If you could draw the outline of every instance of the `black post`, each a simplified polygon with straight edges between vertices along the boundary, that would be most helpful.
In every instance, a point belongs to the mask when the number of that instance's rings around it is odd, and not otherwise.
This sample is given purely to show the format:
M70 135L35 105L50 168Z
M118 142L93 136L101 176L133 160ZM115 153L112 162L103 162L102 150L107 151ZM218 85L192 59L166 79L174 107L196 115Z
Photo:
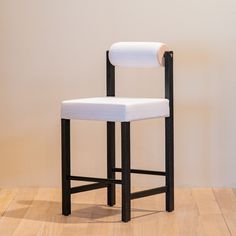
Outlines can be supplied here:
M173 52L171 51L165 53L165 98L170 100L169 101L169 105L170 113L169 117L165 117L165 157L166 179L166 184L167 188L166 197L166 210L170 212L174 210L174 121L173 90Z
M121 137L122 157L122 221L126 222L130 221L131 215L131 186L130 175L131 171L130 170L130 122L121 122Z
M70 190L71 186L69 176L70 178L70 120L66 119L61 119L61 139L62 151L61 149L62 155L62 161L61 165L62 171L62 213L63 215L67 215L71 214L71 197Z
M109 58L109 51L106 51L106 92L107 96L115 96L115 67L110 63Z
M108 120L107 125L107 178L110 179L115 179L115 170L114 172L115 164L115 122L109 122ZM115 96L115 67L110 63L108 55L109 52L107 50L106 55L106 83L107 87L106 88L106 92L107 96ZM115 203L115 185L114 183L110 183L107 188L107 204L112 207Z

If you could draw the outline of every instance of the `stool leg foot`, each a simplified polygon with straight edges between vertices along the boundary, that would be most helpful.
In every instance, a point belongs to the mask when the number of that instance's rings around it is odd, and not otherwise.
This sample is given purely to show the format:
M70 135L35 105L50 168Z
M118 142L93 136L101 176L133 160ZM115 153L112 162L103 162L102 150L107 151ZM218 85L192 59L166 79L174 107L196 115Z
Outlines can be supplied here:
M121 136L122 156L122 222L126 222L130 221L131 217L131 195L130 170L130 122L122 122L121 125Z
M115 122L107 122L107 177L110 179L115 179L115 173L113 169L114 167L115 169ZM107 205L111 206L115 205L115 185L116 184L112 183L108 185L107 190Z
M174 210L174 147L173 128L173 118L171 117L167 117L169 118L165 118L165 132L166 138L165 143L166 141L165 153L166 157L165 161L166 169L166 184L167 188L166 197L166 211L170 212Z
M71 186L70 185L70 181L67 176L70 176L70 120L66 119L61 119L61 132L62 158L61 166L62 170L62 214L67 216L67 215L71 214L71 197L70 190Z

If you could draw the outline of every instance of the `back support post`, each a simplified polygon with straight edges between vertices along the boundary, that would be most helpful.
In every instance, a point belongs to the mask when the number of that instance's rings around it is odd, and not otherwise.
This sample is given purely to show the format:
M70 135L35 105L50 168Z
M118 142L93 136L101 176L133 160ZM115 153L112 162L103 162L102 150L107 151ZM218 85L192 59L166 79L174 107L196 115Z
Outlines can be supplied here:
M107 124L107 178L110 179L115 179L115 170L114 172L115 164L115 122L112 122L108 121ZM107 50L106 55L106 95L109 96L115 96L115 67L111 64L109 60L108 55L109 52ZM115 204L115 185L114 183L110 183L107 188L107 205L112 206Z
M169 101L169 105L170 113L169 117L165 117L165 158L166 178L166 185L167 189L166 194L166 210L170 212L174 210L174 119L173 121L174 116L173 91L173 53L171 50L170 52L166 52L164 56L165 60L165 98L170 100Z

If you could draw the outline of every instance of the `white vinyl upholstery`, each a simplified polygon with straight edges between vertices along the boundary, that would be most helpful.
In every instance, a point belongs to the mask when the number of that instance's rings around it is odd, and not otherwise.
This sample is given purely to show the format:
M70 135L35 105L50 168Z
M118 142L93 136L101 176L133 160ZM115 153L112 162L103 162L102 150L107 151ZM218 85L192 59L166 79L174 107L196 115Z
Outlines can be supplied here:
M141 98L132 98L110 97L95 97L93 98L86 98L71 100L63 101L61 108L61 117L64 119L71 119L92 120L115 121L126 121L139 120L158 117L165 117L169 116L169 99Z
M111 45L109 52L109 59L111 63L115 66L127 67L146 68L157 67L164 66L164 54L167 50L168 52L168 47L164 43L156 42L119 42Z

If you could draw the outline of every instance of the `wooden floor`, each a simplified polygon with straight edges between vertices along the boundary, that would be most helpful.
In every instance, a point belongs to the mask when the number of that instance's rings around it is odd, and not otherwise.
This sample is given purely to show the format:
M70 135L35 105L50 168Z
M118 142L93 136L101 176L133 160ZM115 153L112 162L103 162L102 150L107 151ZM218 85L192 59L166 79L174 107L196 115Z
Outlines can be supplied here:
M122 223L120 220L120 192L118 188L117 193L117 203L115 207L106 207L106 190L102 189L73 195L72 215L66 217L61 215L60 189L38 188L28 188L26 189L0 189L0 236L35 236L67 236L100 235L105 236L110 235L114 236L133 235L138 236L142 235L147 236L158 235L165 236L184 235L189 236L193 235L206 236L219 236L236 235L236 190L232 189L176 189L175 202L175 211L171 213L164 212L164 195L162 194L135 200L132 201L132 221L128 223Z

